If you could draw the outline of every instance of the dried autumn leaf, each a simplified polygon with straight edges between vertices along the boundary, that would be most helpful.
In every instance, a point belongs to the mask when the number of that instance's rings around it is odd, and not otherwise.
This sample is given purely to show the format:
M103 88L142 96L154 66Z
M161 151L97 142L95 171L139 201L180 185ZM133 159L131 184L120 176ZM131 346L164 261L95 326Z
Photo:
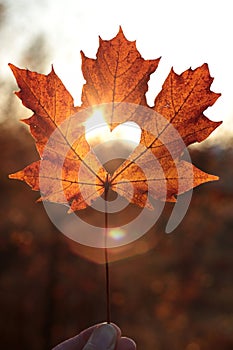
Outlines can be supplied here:
M73 211L85 208L94 200L103 194L106 188L110 188L136 205L152 207L148 200L148 188L150 188L150 195L155 199L166 201L175 201L177 196L204 182L218 180L216 176L207 174L181 158L184 147L196 142L202 142L220 123L211 121L203 115L204 110L213 104L220 95L209 90L213 80L210 76L207 63L194 70L188 69L179 76L172 70L165 81L161 91L156 98L153 107L148 107L145 95L148 89L148 83L150 76L157 68L159 60L144 60L136 48L136 43L126 40L121 27L116 37L108 41L100 40L96 59L87 58L82 52L82 70L86 82L83 87L81 107L74 107L72 98L53 70L47 76L10 66L15 76L20 90L17 94L25 106L34 112L32 117L24 121L30 126L30 130L35 140L37 149L42 161L50 171L42 176L43 188L42 199L60 203L68 202ZM69 122L63 127L64 122L69 121L75 113L103 103L108 103L107 121L112 131L119 123L119 110L121 110L120 124L129 120L134 121L138 106L144 107L144 113L140 115L139 123L142 130L140 143L129 157L111 176L101 164L85 139L85 131L84 122L88 116L82 113L77 126ZM33 190L39 190L40 160L9 177L24 181L31 186ZM135 106L135 113L127 113L125 103ZM81 166L83 170L83 181L80 181L78 174ZM51 143L51 136L58 129L57 137ZM73 130L73 126L78 138L73 142ZM46 145L47 152L45 157L43 153ZM154 158L159 166L154 166ZM130 189L133 185L133 196Z

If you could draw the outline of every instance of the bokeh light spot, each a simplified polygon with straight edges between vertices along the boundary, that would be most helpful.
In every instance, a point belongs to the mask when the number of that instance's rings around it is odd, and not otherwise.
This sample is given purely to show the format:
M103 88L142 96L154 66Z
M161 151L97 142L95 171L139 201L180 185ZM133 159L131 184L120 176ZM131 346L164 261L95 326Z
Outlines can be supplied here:
M124 236L125 238L125 233L126 235L125 231L119 228L113 228L112 230L111 228L108 235L110 235L108 236L116 240L119 240L123 238Z

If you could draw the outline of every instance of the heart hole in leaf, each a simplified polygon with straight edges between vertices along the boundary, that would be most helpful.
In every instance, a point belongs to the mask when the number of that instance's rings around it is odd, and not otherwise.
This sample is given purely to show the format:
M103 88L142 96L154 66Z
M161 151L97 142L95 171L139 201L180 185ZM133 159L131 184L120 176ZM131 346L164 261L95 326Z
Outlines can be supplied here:
M140 143L141 135L141 129L137 123L133 122L126 122L122 124L118 125L111 131L108 125L100 113L96 113L93 117L89 118L88 122L86 124L86 131L85 135L87 141L101 163L110 174L111 174L125 161L138 145Z

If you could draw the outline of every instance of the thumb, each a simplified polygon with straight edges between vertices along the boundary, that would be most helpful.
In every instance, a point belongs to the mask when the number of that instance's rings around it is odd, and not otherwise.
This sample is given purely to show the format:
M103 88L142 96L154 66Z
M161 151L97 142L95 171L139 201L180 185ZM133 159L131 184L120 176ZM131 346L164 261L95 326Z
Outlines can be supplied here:
M88 341L83 349L84 350L113 350L115 349L118 335L117 336L117 331L113 325L109 324L103 324L96 328L95 328L93 332Z

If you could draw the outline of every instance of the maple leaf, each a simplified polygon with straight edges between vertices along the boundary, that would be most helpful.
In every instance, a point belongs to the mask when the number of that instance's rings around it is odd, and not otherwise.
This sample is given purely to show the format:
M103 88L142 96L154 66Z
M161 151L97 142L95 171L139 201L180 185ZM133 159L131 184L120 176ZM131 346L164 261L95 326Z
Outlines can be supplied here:
M157 68L160 58L153 60L144 60L138 51L135 42L127 41L121 28L116 37L108 41L100 39L96 60L88 58L82 53L82 71L86 81L82 91L82 106L75 107L71 96L53 70L47 75L39 74L10 65L21 91L16 93L26 107L34 112L33 116L23 122L28 124L39 154L49 172L42 176L44 182L42 200L61 203L68 202L72 211L83 209L110 188L131 202L141 207L152 207L148 199L148 187L150 187L150 194L155 200L176 201L177 196L205 182L217 180L216 176L205 173L181 157L185 147L195 142L202 142L221 122L212 122L203 114L204 110L213 104L220 95L209 90L213 80L210 76L207 63L194 70L188 69L179 76L172 69L164 83L161 91L155 99L153 108L148 106L145 95L148 89L148 83L150 76ZM125 104L134 104L135 112L138 106L142 107L144 112L140 117L142 130L140 143L126 160L110 175L100 162L86 141L84 123L88 116L84 113L81 114L78 126L69 122L64 130L61 125L78 112L103 103L111 104L111 110L106 119L112 131L118 124L129 120L135 121L135 113L122 113ZM41 159L9 177L25 181L34 190L40 190L39 178ZM55 147L52 142L48 147L48 141L55 130L59 131ZM78 175L81 166L84 171L84 181L80 182ZM158 161L159 167L153 167L152 155ZM71 142L74 138L72 124L78 136L77 141ZM119 121L119 109L124 116ZM48 150L45 157L43 153L46 146ZM164 185L167 193L164 198ZM129 184L133 186L133 195L131 190Z

